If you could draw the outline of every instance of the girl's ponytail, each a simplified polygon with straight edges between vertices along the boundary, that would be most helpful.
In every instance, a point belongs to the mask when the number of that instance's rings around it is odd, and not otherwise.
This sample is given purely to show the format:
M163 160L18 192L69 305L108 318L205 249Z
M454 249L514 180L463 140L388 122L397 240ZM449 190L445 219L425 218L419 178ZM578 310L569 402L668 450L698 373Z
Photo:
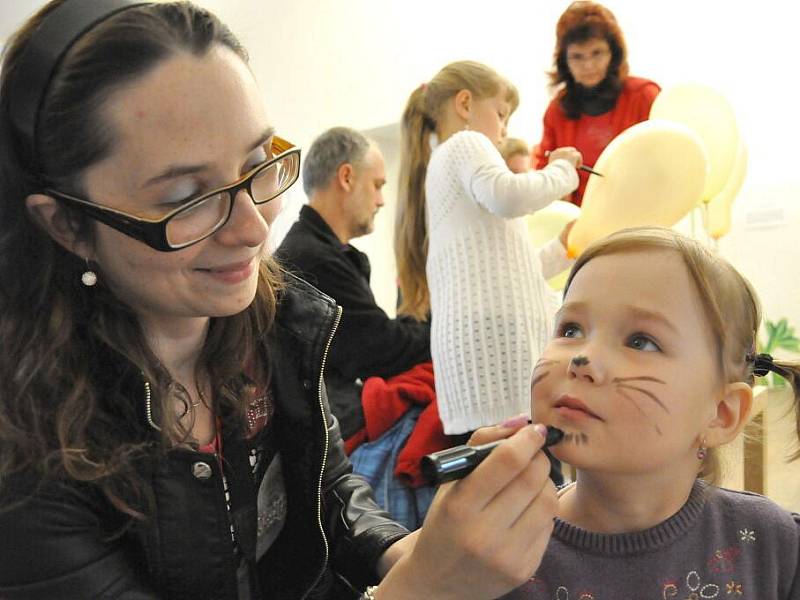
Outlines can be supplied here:
M753 358L753 371L756 376L764 376L771 372L783 377L792 389L795 410L796 428L799 444L800 442L800 363L789 361L775 360L770 356L766 354L759 354ZM794 460L800 459L800 444L797 449L789 459Z
M408 100L402 119L402 154L400 171L399 198L395 230L395 250L401 299L398 313L408 315L421 321L427 319L430 309L430 300L425 271L428 247L428 241L425 210L425 179L431 151L430 136L435 130L435 122L426 112L426 93L427 85L423 84L413 91Z

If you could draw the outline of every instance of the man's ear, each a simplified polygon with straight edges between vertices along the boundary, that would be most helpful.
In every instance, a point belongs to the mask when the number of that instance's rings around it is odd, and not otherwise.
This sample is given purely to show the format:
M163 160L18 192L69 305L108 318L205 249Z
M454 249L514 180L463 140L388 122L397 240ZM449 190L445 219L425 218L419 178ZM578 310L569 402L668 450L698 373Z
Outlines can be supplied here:
M744 382L735 382L724 385L722 397L717 404L716 413L707 427L705 438L708 447L714 447L722 445L735 439L748 422L752 408L753 398L752 386Z
M349 163L345 163L340 165L336 173L336 180L338 185L345 191L350 192L353 188L354 172L353 165Z
M42 194L31 194L26 199L26 207L33 220L58 243L67 250L86 260L93 258L90 246L79 239L74 229L69 222L66 212L53 197Z
M456 115L464 121L468 123L470 119L473 105L473 96L470 90L466 89L463 89L456 93L453 99Z

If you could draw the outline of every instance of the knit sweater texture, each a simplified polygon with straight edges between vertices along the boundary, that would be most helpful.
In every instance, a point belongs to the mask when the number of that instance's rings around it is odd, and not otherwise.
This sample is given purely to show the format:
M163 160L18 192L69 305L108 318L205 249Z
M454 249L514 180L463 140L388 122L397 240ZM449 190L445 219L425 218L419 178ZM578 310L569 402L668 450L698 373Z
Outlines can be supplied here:
M530 410L530 383L532 370L552 329L552 320L559 298L547 285L545 280L570 267L562 244L556 239L538 251L530 243L523 217L574 191L578 183L576 171L567 161L558 160L541 170L515 175L506 166L497 148L482 133L466 130L453 135L433 150L425 182L429 245L426 269L432 311L431 348L440 416L447 434L464 433Z
M767 498L753 493L720 489L697 480L686 503L676 514L652 528L639 532L619 534L602 534L590 532L558 519L544 558L534 577L518 589L504 596L502 600L696 600L710 598L733 600L800 600L800 515L786 511Z

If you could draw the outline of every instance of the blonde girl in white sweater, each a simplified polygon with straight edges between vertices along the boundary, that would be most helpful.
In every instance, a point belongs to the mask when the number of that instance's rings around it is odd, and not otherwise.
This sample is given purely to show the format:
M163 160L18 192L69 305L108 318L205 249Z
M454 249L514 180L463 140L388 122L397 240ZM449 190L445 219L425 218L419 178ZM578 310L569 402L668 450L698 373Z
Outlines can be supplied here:
M432 315L431 344L439 412L447 434L461 434L529 410L530 375L550 333L554 302L545 279L569 267L563 239L555 241L538 252L531 246L522 217L544 207L574 190L578 183L576 169L582 157L573 147L552 151L547 168L515 175L508 169L498 150L509 118L518 105L517 88L489 68L476 62L462 61L445 66L432 80L412 92L403 116L403 161L401 166L399 207L395 243L402 300L399 312L424 320Z

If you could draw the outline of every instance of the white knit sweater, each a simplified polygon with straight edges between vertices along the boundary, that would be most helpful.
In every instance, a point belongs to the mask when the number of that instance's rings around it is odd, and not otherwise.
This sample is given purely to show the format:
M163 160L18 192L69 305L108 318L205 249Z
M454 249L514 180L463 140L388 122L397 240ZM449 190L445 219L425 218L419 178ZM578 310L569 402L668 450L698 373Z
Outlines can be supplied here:
M483 134L473 131L459 131L433 150L425 182L429 248L426 268L432 312L431 347L438 407L446 434L462 433L530 411L530 382L533 368L551 332L558 296L547 286L546 279L570 267L564 248L557 239L537 252L530 243L523 217L570 193L579 185L576 171L567 161L557 160L541 170L515 175L508 169L496 147Z

